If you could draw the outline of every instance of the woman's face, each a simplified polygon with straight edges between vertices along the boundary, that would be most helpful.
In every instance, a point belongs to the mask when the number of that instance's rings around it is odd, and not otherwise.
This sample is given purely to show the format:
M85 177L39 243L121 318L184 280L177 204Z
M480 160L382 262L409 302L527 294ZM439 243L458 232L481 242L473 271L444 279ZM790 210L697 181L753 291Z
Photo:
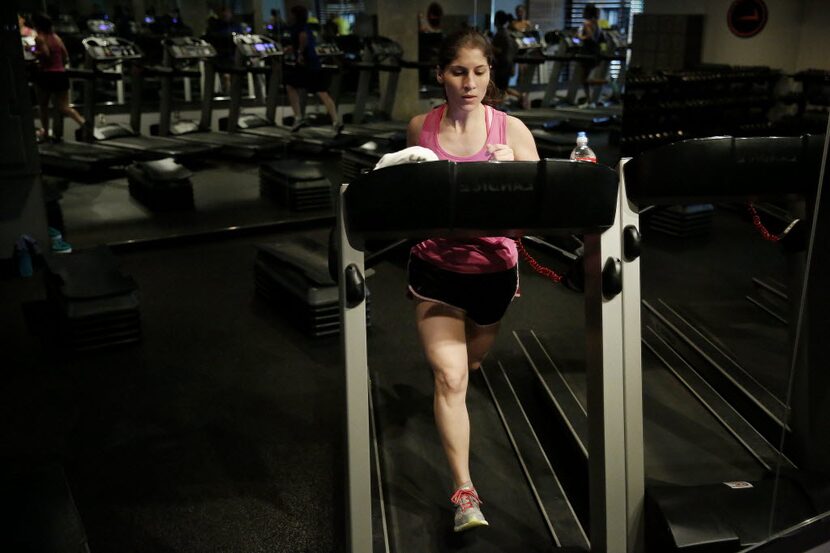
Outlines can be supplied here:
M490 77L490 70L487 58L479 48L463 47L459 49L457 57L438 74L438 80L444 87L448 103L451 107L465 109L471 111L480 105L486 93Z

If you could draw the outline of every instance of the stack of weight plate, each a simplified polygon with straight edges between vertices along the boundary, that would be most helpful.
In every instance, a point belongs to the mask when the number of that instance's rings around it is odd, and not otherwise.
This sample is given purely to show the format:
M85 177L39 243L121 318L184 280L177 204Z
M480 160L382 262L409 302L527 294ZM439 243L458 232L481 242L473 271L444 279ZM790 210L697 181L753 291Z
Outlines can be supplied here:
M289 160L279 160L260 165L260 187L261 195L269 198L287 207L292 211L301 211L331 209L333 193L332 184L323 174L319 163L311 161Z
M707 234L711 229L714 207L710 204L694 204L696 205L673 206L657 211L650 216L649 223L649 228L654 231L677 237L687 238Z
M47 297L56 315L57 341L74 350L88 350L139 341L141 335L138 286L131 277L121 272L111 251L105 245L93 249L83 250L67 255L45 255L45 272Z
M328 273L328 243L322 240L318 241L306 236L299 236L276 242L258 245L255 267L255 283L258 294L275 307L300 329L313 336L322 336L340 333L339 288ZM370 300L367 288L367 327L370 319ZM367 271L367 278L372 271Z

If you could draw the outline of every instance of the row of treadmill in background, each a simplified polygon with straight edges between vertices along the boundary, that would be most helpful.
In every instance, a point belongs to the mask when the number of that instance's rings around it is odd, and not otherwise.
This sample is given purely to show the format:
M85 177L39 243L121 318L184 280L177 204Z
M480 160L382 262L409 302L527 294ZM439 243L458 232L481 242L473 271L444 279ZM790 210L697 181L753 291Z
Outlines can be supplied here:
M370 125L354 126L341 137L329 128L305 128L295 133L275 120L282 64L265 62L278 61L283 52L279 45L270 39L256 35L235 35L236 55L234 65L217 67L215 48L203 40L192 37L166 38L163 66L140 65L142 53L135 44L117 37L90 37L82 40L87 52L86 69L69 69L69 77L84 81L83 115L93 124L85 128L78 137L82 143L61 141L63 118L58 113L54 127L54 140L40 145L41 162L47 172L86 172L121 166L135 159L127 171L135 197L153 208L183 208L192 203L192 193L187 192L189 172L177 163L205 159L218 152L236 158L274 158L279 151L289 146L306 146L318 151L338 149L373 139L375 143L393 142L396 147L402 145L402 135L390 133L394 125L381 130ZM173 120L173 79L183 77L196 77L200 75L193 67L198 64L203 66L204 82L213 83L217 70L230 74L231 92L229 116L220 120L221 132L211 131L214 98L210 92L203 93L200 121ZM131 108L129 123L102 123L96 116L96 86L99 81L121 79L122 73L107 70L129 62L140 66L132 74L130 86ZM155 136L141 136L142 92L145 77L156 77L161 84L159 123L150 127ZM307 182L293 195L284 190L276 195L287 199L293 209L314 209L330 207L330 186L311 191ZM267 95L265 116L241 113L242 85L250 72L259 96ZM294 171L298 179L308 181L309 167L297 168L296 162L273 162L263 167L264 183L285 169L284 180L292 181ZM366 95L374 64L363 63L361 79L367 81ZM24 38L24 50L33 62L32 47ZM267 87L261 87L262 75L268 80ZM365 106L365 98L358 103Z
M192 206L193 196L189 170L177 162L203 159L220 152L235 158L266 160L275 159L278 152L291 144L310 146L320 151L365 141L365 136L349 135L341 137L312 128L295 133L275 123L276 94L268 95L265 118L240 112L242 80L250 73L267 76L269 92L278 91L281 63L260 63L281 54L280 46L269 39L253 35L238 35L236 64L219 68L231 74L231 108L220 132L211 131L213 94L204 94L200 121L172 120L173 101L171 91L174 77L192 76L191 64L204 61L205 82L212 82L217 68L211 61L216 53L213 47L199 38L179 37L166 40L164 63L162 67L142 65L131 80L132 109L130 123L104 123L82 129L77 143L56 140L39 145L44 168L48 171L84 172L116 167L138 159L125 168L131 195L153 209L180 209ZM49 266L55 285L49 289L61 307L59 335L74 349L90 349L139 339L137 303L125 314L125 301L136 301L136 284L126 287L129 277L121 274L106 251L84 251L73 257L69 266ZM275 197L292 210L331 209L332 186L315 163L292 160L274 160L261 164L262 193ZM115 37L89 37L83 41L87 54L87 69L70 71L71 77L85 81L84 112L86 120L98 122L95 112L96 82L100 79L118 78L118 73L106 72L107 67L140 61L142 53L134 43ZM141 93L146 76L156 76L161 83L159 123L150 127L157 136L141 136ZM323 333L331 327L331 318L337 319L337 291L327 286L322 290L304 290L301 294L315 304L324 304L317 311ZM72 278L83 273L102 275L81 292L72 282L85 282L85 278ZM267 246L262 251L292 256L291 244L285 247ZM279 287L264 285L263 293L272 296L288 284L283 277ZM368 125L360 130L372 136L378 133ZM368 79L372 64L364 64L364 79ZM126 317L134 324L129 334L125 332ZM56 137L63 135L59 114ZM101 328L87 328L89 317ZM383 143L383 137L373 136L373 144ZM300 244L300 257L309 249ZM32 45L24 43L28 55Z

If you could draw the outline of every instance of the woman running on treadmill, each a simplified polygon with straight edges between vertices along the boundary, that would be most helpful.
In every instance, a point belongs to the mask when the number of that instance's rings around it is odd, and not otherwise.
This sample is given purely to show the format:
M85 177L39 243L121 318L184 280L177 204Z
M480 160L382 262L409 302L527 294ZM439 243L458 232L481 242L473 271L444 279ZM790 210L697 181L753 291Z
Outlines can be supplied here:
M600 42L602 38L602 32L599 26L599 11L595 4L591 3L585 5L583 12L583 23L578 33L578 37L581 41L580 52L583 56L582 60L580 64L582 68L582 84L585 95L585 101L582 107L591 107L590 92L590 81L589 76L591 72L599 63L599 56L601 52L601 47Z
M530 32L535 27L527 17L527 11L524 4L518 4L515 8L515 17L509 23L509 29L514 32L522 34ZM521 80L525 79L528 72L535 71L535 67L527 64L519 63L518 68L520 77L518 78ZM530 109L531 105L528 91L520 93L520 105L522 109Z
M433 406L436 423L454 480L454 491L450 500L456 505L454 528L456 532L488 524L479 507L481 502L472 481L469 465L470 425L466 402L468 371L478 369L495 340L501 319L518 291L518 253L513 239L502 237L483 237L468 240L428 239L412 247L409 263L409 295L414 299L417 329L428 361L433 371L435 388ZM457 161L482 161L539 160L533 137L522 121L490 107L497 90L489 77L493 56L491 44L476 29L464 29L446 37L440 47L437 80L444 88L446 102L427 113L413 117L407 129L408 145L427 147L441 159Z
M48 137L49 122L49 103L52 98L61 114L69 117L81 126L85 125L85 120L69 103L69 80L65 71L65 64L68 59L68 53L61 38L53 30L52 20L46 15L41 13L35 13L32 18L33 26L36 32L36 53L38 61L38 70L35 77L36 89L39 107L39 114L42 127L36 131L37 137L40 142ZM53 137L58 140L62 137Z
M295 117L295 123L291 130L297 130L308 124L304 118L300 104L299 89L305 90L316 93L331 119L334 130L339 133L343 126L338 117L336 105L327 90L328 83L323 72L320 59L316 51L315 37L308 24L309 10L301 5L295 5L290 9L291 21L291 48L295 56L295 66L286 69L285 81L288 98Z

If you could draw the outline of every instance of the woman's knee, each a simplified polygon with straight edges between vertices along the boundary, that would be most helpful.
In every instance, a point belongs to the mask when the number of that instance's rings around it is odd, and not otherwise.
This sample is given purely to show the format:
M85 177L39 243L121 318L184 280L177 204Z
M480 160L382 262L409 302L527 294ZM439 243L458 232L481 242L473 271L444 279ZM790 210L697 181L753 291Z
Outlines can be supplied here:
M435 379L436 393L443 396L459 396L463 397L466 393L468 380L468 374L465 366L463 370L458 368L452 369L433 369Z

